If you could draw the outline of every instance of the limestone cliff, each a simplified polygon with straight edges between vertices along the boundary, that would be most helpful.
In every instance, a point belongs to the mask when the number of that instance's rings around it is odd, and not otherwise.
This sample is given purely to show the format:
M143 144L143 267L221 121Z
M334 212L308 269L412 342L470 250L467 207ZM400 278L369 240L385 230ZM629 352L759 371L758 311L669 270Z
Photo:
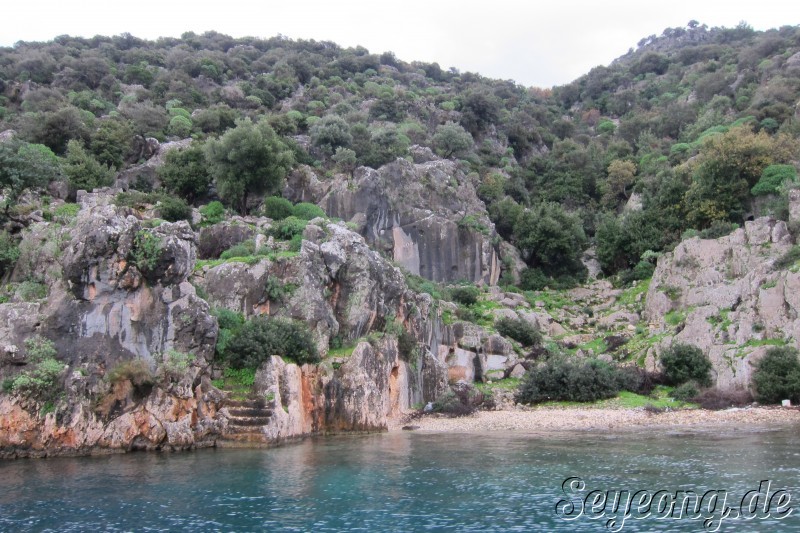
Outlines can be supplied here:
M308 169L300 169L290 178L285 194L292 199L318 203L331 216L355 223L371 247L383 251L397 263L412 273L431 280L446 282L460 280L496 284L500 274L500 257L493 239L494 227L470 180L453 161L439 159L431 154L430 158L416 164L401 158L378 169L360 167L350 179L342 175L328 182L322 182Z
M58 393L46 400L8 388L0 394L0 454L8 457L90 453L106 450L177 449L218 445L224 441L249 440L266 443L322 432L386 429L389 418L412 405L435 399L447 386L447 369L436 355L442 326L432 298L409 291L401 272L368 247L364 239L344 226L320 219L307 226L301 253L264 257L254 264L232 261L194 271L199 236L186 222L162 223L147 219L139 211L113 205L111 193L81 194L79 212L71 221L37 223L26 229L20 248L23 252L11 279L40 281L47 294L26 302L22 295L0 305L0 337L3 343L0 380L9 384L22 374L35 372L36 364L24 342L37 334L51 340L56 350L55 360L63 366L53 383ZM212 385L217 324L204 297L213 305L246 313L288 316L306 322L324 354L332 338L355 345L349 357L301 367L274 357L259 368L253 405L232 401ZM398 331L409 331L415 346L401 353L397 342ZM267 289L269 284L295 288L278 297ZM240 426L258 428L238 440ZM253 225L259 230L270 222L262 218ZM201 299L192 283L204 291Z
M797 311L800 307L800 276L795 266L776 268L776 262L793 248L793 239L784 222L765 217L745 223L744 227L723 238L703 240L696 237L682 242L673 251L660 258L647 294L645 314L653 334L668 330L667 321L678 325L676 334L667 336L658 347L659 351L673 342L692 344L708 354L714 366L717 386L722 389L743 388L749 387L754 362L763 355L770 346L788 344L797 347L800 336L800 322Z

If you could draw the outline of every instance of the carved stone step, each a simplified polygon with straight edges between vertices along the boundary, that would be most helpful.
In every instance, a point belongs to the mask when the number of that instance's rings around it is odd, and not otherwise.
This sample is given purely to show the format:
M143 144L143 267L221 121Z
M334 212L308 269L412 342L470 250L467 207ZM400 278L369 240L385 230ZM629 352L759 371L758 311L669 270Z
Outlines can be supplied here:
M272 414L272 410L265 408L255 408L237 407L233 407L228 409L229 413L232 417L246 417L261 416L270 417Z
M263 426L268 424L271 419L271 416L258 416L256 417L237 417L229 419L229 426L250 426L248 427L257 426Z

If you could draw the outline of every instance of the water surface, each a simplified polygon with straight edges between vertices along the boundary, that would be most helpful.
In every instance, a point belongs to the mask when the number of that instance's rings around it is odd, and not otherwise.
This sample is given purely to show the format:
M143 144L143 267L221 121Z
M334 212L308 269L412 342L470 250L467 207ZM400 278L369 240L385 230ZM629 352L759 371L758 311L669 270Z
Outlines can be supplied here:
M579 503L591 491L677 491L693 490L701 495L710 490L727 490L727 505L738 510L742 497L762 480L771 480L770 491L786 489L796 510L785 519L721 519L722 504L716 505L708 530L735 531L800 531L800 436L795 427L776 430L589 432L532 434L504 433L465 435L404 432L363 436L320 438L278 448L259 450L225 449L178 453L139 453L98 457L0 461L0 531L34 530L247 531L605 531L612 513L608 502L604 518L590 519L587 512L570 521L556 515L556 503L566 497L561 483L571 476L582 478L586 489L567 496ZM704 531L702 516L695 519L627 518L623 531Z

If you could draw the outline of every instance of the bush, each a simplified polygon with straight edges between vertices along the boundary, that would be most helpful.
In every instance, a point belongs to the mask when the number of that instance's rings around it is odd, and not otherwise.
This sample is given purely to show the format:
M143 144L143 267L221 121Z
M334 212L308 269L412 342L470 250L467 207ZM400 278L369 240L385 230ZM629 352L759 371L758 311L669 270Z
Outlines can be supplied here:
M18 259L20 254L19 248L16 241L7 231L0 231L0 277L4 276L6 272L12 271L14 265Z
M740 227L738 224L718 220L713 222L709 227L699 232L698 237L701 239L716 239L728 235Z
M169 350L162 355L162 363L159 367L159 376L166 381L172 381L177 382L182 378L188 369L193 359L192 355L174 350Z
M614 367L595 359L584 361L553 360L549 361L531 370L525 375L516 395L516 402L521 403L538 403L548 401L567 401L588 402L615 397L619 391L618 379Z
M236 332L244 325L245 319L242 314L223 308L214 308L211 312L217 319L219 329L216 346L216 356L220 359L225 359L226 351L228 342L234 337Z
M292 205L290 201L284 198L276 196L270 196L265 199L263 208L264 216L265 216L274 220L282 220L292 215Z
M55 208L52 214L54 221L61 223L66 223L75 218L80 210L80 206L78 204L70 203L64 203Z
M751 190L751 195L758 196L778 193L781 186L784 182L795 182L797 179L797 172L794 166L790 165L769 165L763 171L759 180Z
M495 328L501 335L509 337L519 342L526 347L536 346L541 343L542 337L537 327L522 319L518 318L513 318L503 317L495 322Z
M56 397L58 390L58 379L64 368L64 364L55 359L57 353L52 341L38 335L34 335L24 341L29 367L7 382L4 382L4 387L13 392L43 401L52 401Z
M302 202L295 205L292 209L292 215L302 220L311 220L318 217L326 217L326 214L322 208L314 204L305 202Z
M664 369L664 373L667 383L673 385L680 385L694 379L700 385L706 387L711 386L711 374L712 364L706 355L697 347L684 344L674 344L662 353L660 360Z
M298 218L294 216L290 216L278 222L272 227L271 232L276 238L283 240L290 240L297 235L301 235L307 224L307 221Z
M687 402L698 396L699 392L697 383L690 381L679 386L673 390L672 397L676 400L684 402Z
M779 403L785 399L789 399L793 402L800 403L800 360L797 349L787 346L770 348L765 355L756 365L752 380L758 401L764 403Z
M450 293L452 300L463 305L472 305L477 303L480 291L476 286L468 286L457 286L450 289Z
M274 354L294 361L299 364L319 362L319 357L316 347L308 330L299 324L288 319L256 317L247 322L232 335L225 348L225 355L232 368L256 368Z
M159 206L159 211L161 218L170 222L176 222L180 220L191 220L192 210L188 203L184 200L180 198L170 196L166 196L161 202Z
M617 368L617 381L620 390L624 390L646 396L651 394L658 380L658 376L652 374L637 366L623 366Z
M225 217L225 209L222 203L218 201L213 201L199 209L203 219L202 222L203 225L212 225L221 222Z
M794 265L800 258L800 246L796 245L774 262L774 270L781 270L786 269Z
M448 415L452 417L465 416L472 413L483 403L484 397L483 393L471 386L467 385L463 386L457 386L441 395L433 404L433 411L439 413Z
M156 380L148 364L144 359L137 358L131 360L122 362L116 366L108 373L107 378L111 384L116 384L126 380L131 382L135 388L141 390L153 385Z
M745 390L734 390L722 391L715 388L711 388L703 391L691 399L693 402L698 404L701 408L711 410L726 409L732 407L741 407L750 404L753 399L749 392Z

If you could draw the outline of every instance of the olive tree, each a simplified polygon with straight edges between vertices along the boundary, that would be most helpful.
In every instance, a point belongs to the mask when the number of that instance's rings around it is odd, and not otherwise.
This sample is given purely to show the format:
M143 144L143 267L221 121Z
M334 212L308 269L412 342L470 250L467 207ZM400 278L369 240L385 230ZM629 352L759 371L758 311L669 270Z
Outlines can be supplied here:
M207 142L205 150L210 172L215 181L218 193L222 200L235 208L242 214L247 214L249 195L262 195L275 192L279 189L286 174L294 162L293 154L290 148L283 142L265 120L254 124L250 119L244 119L218 139L212 139Z

